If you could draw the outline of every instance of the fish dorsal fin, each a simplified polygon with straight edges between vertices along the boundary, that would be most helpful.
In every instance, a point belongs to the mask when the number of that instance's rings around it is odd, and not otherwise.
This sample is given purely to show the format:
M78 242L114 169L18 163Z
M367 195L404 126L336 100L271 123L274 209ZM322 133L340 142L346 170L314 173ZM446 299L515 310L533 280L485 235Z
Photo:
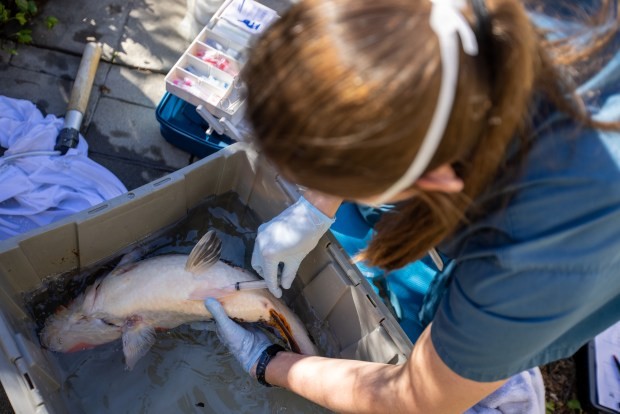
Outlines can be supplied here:
M194 247L191 252L186 263L185 270L195 274L206 270L214 264L219 261L221 253L221 242L214 230L210 230L202 237Z

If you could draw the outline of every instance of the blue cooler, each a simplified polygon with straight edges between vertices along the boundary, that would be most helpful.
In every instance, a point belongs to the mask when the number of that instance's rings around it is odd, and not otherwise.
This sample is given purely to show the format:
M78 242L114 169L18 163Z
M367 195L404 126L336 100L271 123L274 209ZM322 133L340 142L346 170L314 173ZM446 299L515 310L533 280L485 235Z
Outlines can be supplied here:
M224 135L221 135L214 131L212 134L205 133L209 127L208 123L196 112L196 106L189 103L167 92L166 92L159 104L156 110L156 118L160 125L160 130L163 137L170 143L175 146L201 158L208 156L233 143L232 139Z

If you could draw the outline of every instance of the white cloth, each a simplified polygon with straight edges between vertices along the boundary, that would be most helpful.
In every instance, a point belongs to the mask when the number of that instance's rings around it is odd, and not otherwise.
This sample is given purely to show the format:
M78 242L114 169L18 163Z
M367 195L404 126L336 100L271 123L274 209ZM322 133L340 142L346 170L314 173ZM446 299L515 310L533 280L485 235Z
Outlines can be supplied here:
M0 241L24 232L50 223L122 194L127 191L124 185L109 171L87 157L88 146L81 134L77 148L71 149L63 156L27 156L6 160L11 155L35 151L53 151L58 134L63 126L63 119L50 114L44 117L32 102L0 96L0 146L8 149L0 160Z
M541 372L538 368L534 368L511 377L504 385L471 408L464 414L543 414L546 412L545 407L545 390Z

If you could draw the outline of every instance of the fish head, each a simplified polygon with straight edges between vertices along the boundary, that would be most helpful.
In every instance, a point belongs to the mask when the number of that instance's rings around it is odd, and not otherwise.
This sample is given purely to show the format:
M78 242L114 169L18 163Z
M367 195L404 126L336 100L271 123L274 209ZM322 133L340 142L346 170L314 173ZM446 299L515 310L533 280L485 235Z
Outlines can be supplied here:
M60 307L55 314L50 316L46 321L40 336L42 345L47 349L58 352L71 352L88 349L118 339L121 335L121 325L112 323L102 315L89 312L92 308L92 290L88 290L85 294L80 296L68 307Z

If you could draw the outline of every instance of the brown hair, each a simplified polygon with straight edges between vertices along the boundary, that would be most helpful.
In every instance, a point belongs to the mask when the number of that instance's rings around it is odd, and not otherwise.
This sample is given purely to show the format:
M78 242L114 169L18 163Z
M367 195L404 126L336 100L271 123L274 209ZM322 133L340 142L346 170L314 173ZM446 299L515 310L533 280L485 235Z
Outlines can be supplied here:
M393 0L301 0L270 28L255 46L243 73L248 89L248 114L261 148L287 179L316 190L348 199L360 199L380 194L401 176L414 158L428 127L435 108L441 77L438 40L429 25L430 1ZM377 224L377 232L365 255L371 264L390 269L398 268L422 256L464 224L477 199L505 167L507 147L515 137L526 136L528 115L535 93L541 93L559 108L587 125L600 126L591 120L561 72L544 48L545 44L518 0L486 0L492 30L487 35L487 52L471 57L461 53L458 85L449 124L427 171L447 163L451 164L466 184L460 194L419 191L417 196L399 204ZM476 22L470 9L464 12L471 24Z

